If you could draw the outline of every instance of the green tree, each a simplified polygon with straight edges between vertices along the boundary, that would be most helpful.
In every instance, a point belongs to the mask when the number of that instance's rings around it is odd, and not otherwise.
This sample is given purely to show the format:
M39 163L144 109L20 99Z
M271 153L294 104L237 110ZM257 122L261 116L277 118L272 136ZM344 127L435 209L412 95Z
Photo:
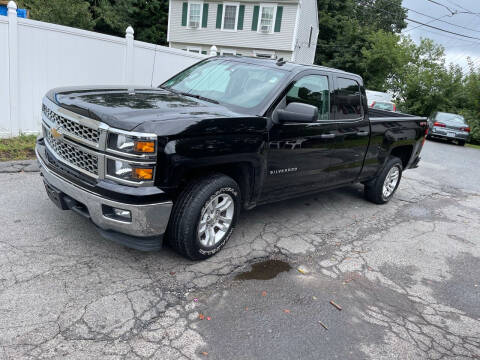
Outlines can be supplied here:
M379 39L374 35L378 32L385 34L392 34L400 32L406 25L405 20L406 14L405 10L401 5L401 0L318 0L319 34L315 60L316 64L338 68L366 76L366 66L363 53L364 49L371 49ZM370 75L376 78L381 77L373 73L374 68L370 68ZM383 73L387 72L381 68Z
M19 3L20 7L24 7L30 10L31 17L36 20L89 30L93 30L94 26L93 16L90 12L89 3L82 0L22 0Z

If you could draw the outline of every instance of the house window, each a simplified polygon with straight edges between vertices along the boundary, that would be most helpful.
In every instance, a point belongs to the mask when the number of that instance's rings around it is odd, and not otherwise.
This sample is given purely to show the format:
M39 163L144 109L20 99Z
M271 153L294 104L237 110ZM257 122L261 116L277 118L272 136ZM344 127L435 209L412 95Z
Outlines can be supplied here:
M236 55L236 50L224 50L222 49L220 53L222 55L228 56L228 55L232 56Z
M254 56L260 58L265 58L269 59L274 58L274 54L273 52L263 51L259 51L255 50L254 52Z
M276 5L261 5L259 21L259 25L258 27L260 32L268 33L272 33L273 31L273 27L276 9Z
M188 47L187 50L189 52L196 53L200 54L201 52L201 48L197 47Z
M188 7L189 5L188 12L188 27L193 28L199 28L202 16L202 3L198 2L189 2Z
M224 13L223 17L222 30L230 30L237 31L238 11L239 5L237 4L233 4L229 3L231 4L224 4Z

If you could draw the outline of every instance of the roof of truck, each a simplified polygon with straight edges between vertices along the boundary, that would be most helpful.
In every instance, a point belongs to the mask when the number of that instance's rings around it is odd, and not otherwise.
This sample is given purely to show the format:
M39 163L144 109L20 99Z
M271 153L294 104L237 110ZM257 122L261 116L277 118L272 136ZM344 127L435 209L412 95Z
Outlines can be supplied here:
M216 57L218 58L230 58L239 61L250 63L260 64L264 66L275 67L280 67L287 71L296 72L305 71L303 70L310 69L321 70L331 72L347 75L351 77L356 77L361 79L361 76L357 74L351 73L338 69L316 65L309 65L299 64L287 61L282 61L282 59L271 59L245 56L226 55Z

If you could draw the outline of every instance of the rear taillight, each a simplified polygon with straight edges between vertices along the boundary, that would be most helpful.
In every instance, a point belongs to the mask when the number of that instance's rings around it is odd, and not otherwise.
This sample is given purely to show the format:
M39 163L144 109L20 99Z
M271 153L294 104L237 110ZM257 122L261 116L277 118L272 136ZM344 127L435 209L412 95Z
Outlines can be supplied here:
M425 131L424 136L422 143L422 147L426 141L426 140L428 133L429 128L428 127L428 123L420 123L420 125L425 127Z
M393 112L396 112L396 106L397 105L393 104Z
M375 101L371 104L371 108L373 108L376 103Z
M446 125L442 123L438 122L436 122L432 125L439 127L446 127Z
M461 130L466 132L470 132L470 127L464 127L466 128L461 128Z

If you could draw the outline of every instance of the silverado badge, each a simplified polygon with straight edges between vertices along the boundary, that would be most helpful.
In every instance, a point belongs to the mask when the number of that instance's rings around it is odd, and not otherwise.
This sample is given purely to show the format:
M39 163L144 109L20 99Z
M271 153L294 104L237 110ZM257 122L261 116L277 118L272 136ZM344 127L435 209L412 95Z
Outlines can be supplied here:
M52 127L50 130L51 135L56 139L58 139L62 138L63 134L58 131L57 129Z

